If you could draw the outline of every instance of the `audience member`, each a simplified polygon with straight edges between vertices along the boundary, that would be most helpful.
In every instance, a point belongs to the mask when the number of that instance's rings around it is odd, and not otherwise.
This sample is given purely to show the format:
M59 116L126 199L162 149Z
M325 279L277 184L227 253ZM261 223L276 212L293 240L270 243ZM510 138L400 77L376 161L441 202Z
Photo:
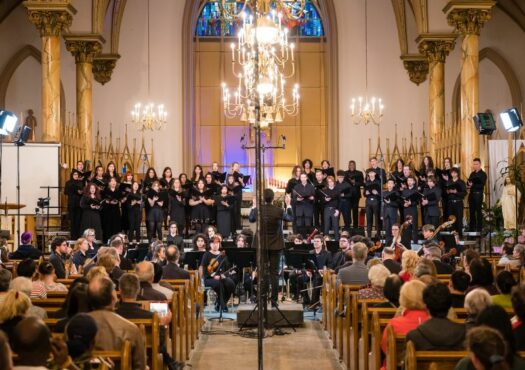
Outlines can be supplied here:
M413 273L413 277L422 280L420 279L424 276L428 276L434 278L438 277L437 276L437 272L435 264L430 260L424 258L420 258L416 265L416 266Z
M516 343L516 349L519 351L525 351L525 284L515 286L512 290L512 295L511 300L514 311L516 315L517 319L513 324L513 328L514 336Z
M470 270L470 264L475 260L479 260L480 256L478 252L472 248L468 248L462 252L462 254L461 258L463 267L465 272L471 275Z
M454 322L448 319L447 315L450 308L452 299L449 290L447 286L441 283L436 283L427 286L423 292L423 301L426 306L431 318L407 334L407 342L410 341L414 342L416 350L459 350L463 348L463 344L465 337L465 326Z
M498 262L498 265L501 266L510 265L511 269L516 269L521 267L521 256L525 251L525 245L521 244L516 244L514 247L505 243L502 251L503 255Z
M153 249L151 262L159 264L160 266L164 266L166 263L166 251L165 246L162 242L158 242Z
M384 299L383 289L387 278L390 274L390 271L382 264L376 264L369 269L368 274L368 278L370 282L370 286L359 290L358 295L358 299Z
M0 369L11 370L13 369L12 356L12 354L8 339L5 334L1 331L0 332Z
M124 240L120 237L116 237L111 241L110 246L110 247L115 248L119 256L119 268L124 271L129 271L133 270L133 264L126 256L125 258L124 245Z
M469 287L466 292L467 294L471 291L477 288L482 288L486 290L491 295L495 295L499 293L494 285L494 278L492 266L490 262L486 259L474 259L470 264L470 268L471 282Z
M72 287L71 287L66 298L65 307L65 315L61 315L62 317L53 328L54 332L60 333L64 332L67 324L68 324L72 317L79 313L86 313L91 310L91 306L89 301L87 292L88 284L87 282L81 282Z
M489 295L487 291L481 288L478 288L473 290L466 294L465 299L465 303L464 307L467 314L467 319L466 317L465 323L467 330L474 326L478 315L480 312L492 304L491 296Z
M185 279L190 280L190 273L187 271L179 267L180 252L176 245L170 245L167 249L166 256L167 260L167 264L163 267L163 271L162 278L165 279Z
M102 350L120 350L124 341L129 340L132 346L132 368L138 370L142 370L146 369L146 360L145 345L142 334L137 326L114 312L115 305L117 302L117 298L113 283L109 278L104 277L91 280L88 287L88 299L94 310L88 314L95 319L98 329L95 342L95 348Z
M466 272L458 270L452 273L451 278L449 282L449 289L451 293L452 301L452 308L463 308L465 300L465 293L469 285L471 277Z
M58 279L62 279L66 278L66 271L65 264L67 256L68 247L67 240L62 237L57 237L52 240L51 247L52 252L49 258L49 262L53 265L56 276Z
M398 308L399 304L400 290L403 284L402 279L396 274L392 274L385 280L385 284L383 290L383 296L389 301L378 303L373 304L373 307Z
M395 274L399 274L401 271L401 264L394 259L395 255L395 252L393 248L389 247L384 247L382 252L382 256L383 264L388 268L391 273Z
M12 275L10 271L4 268L0 267L0 306L1 306L9 289L12 277Z
M455 370L465 370L473 368L477 370L507 370L512 369L506 359L508 352L506 343L502 335L496 330L486 326L480 326L469 331L467 338L466 346L470 356L464 358L456 365Z
M442 253L441 249L439 247L436 243L431 243L426 247L425 254L425 258L430 260L435 264L437 274L450 274L454 271L453 267L449 264L445 263L441 261Z
M37 268L37 264L36 261L29 258L26 258L19 263L16 270L17 276L26 277L32 280L34 276Z
M95 319L86 313L79 313L70 318L65 331L65 335L68 351L75 365L81 369L90 368L89 365L92 359L92 352L95 347L95 341L98 328Z
M152 288L157 291L165 295L168 300L172 300L171 299L173 295L173 290L170 284L165 282L161 282L163 271L163 270L162 266L156 263L153 263L154 271L154 277L152 285Z
M411 280L413 276L419 258L416 252L411 250L407 250L403 252L401 259L401 265L402 269L399 275L404 282Z
M9 260L9 254L8 249L7 240L5 237L1 237L3 238L0 238L0 262L3 263L8 262Z
M31 301L27 295L18 291L9 291L5 296L4 300L0 308L0 330L4 331L12 344L12 337L15 326L26 316L30 306L31 306Z
M368 274L368 270L365 264L368 252L367 246L363 242L359 242L352 245L352 265L340 269L338 273L337 278L338 283L343 284L356 284L365 285L369 283Z
M162 301L166 301L167 297L163 294L153 288L152 286L154 279L154 268L153 263L148 261L144 261L136 264L136 272L139 278L141 288L139 294L139 300Z
M517 283L512 273L508 271L500 271L496 277L496 287L499 293L493 296L492 297L492 302L497 305L507 308L512 309L511 294L512 289Z
M10 290L14 291L18 291L23 293L30 297L32 290L32 281L28 278L20 276L12 280L10 284ZM46 319L48 316L46 310L41 307L36 306L32 304L31 305L28 310L27 315L30 316L34 316L41 319Z
M68 290L64 284L55 282L56 275L54 266L49 262L42 262L38 267L38 280L32 282L33 285L31 294L31 298L47 298L47 291L60 291L67 292Z
M109 279L109 276L105 268L101 266L93 266L86 275L86 280L91 281L97 278L104 277L108 277Z
M120 292L120 300L115 311L119 315L127 319L141 319L143 318L148 319L153 317L153 313L142 308L142 304L136 301L140 290L140 282L138 276L132 273L124 273L119 280Z
M34 259L38 259L42 256L42 252L36 248L32 247L32 233L27 231L21 235L21 243L18 247L17 250L9 254L10 259L22 260L27 258Z

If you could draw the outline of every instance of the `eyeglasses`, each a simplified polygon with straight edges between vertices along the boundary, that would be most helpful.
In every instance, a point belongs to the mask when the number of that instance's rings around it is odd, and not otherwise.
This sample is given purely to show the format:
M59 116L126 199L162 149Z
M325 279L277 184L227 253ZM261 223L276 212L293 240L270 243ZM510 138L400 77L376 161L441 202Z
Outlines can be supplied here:
M88 236L95 236L95 234L91 233L89 234L86 235Z

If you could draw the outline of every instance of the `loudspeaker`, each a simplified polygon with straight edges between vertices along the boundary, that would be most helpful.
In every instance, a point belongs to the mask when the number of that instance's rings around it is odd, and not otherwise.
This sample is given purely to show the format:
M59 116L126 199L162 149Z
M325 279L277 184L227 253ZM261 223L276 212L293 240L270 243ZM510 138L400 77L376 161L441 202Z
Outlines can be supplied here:
M483 135L491 135L496 129L496 124L493 116L491 112L488 112L484 113L479 113L475 116L473 117L476 128L482 136Z

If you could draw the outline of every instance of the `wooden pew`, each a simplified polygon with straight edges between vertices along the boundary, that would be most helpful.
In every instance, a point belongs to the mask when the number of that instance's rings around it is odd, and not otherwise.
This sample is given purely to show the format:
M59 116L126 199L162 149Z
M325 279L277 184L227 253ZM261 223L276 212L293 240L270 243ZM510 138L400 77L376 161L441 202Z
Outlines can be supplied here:
M141 331L144 339L144 342L149 353L148 360L148 364L151 370L160 370L163 368L162 361L162 357L159 352L160 340L160 334L159 319L157 314L154 314L152 319L129 319L129 321L137 325Z
M396 314L397 310L396 308L383 308L369 307L369 302L363 302L361 310L362 321L361 332L361 336L359 341L360 345L360 353L364 354L360 359L360 369L364 370L369 368L369 355L372 344L371 344L375 339L373 335L371 335L372 331L372 317L375 313L378 318L386 319L387 323ZM361 360L363 361L361 366Z
M382 352L381 345L382 335L384 330L387 326L391 319L392 318L379 318L379 312L373 312L372 317L372 330L372 337L369 356L368 358L369 364L368 369L379 369L381 365Z
M126 370L132 370L131 359L131 344L128 340L124 341L121 351L93 351L93 357L97 357L105 359L110 359L115 365L115 369Z
M171 307L172 313L177 310L176 333L172 324L172 340L177 340L179 345L178 348L178 355L176 358L182 361L189 359L189 354L194 345L194 341L196 340L195 329L197 325L195 315L195 296L193 279L188 280L163 280L171 285L173 290L178 293L177 300L174 305L173 299L171 303Z
M438 364L440 370L453 370L459 361L464 357L468 356L468 352L464 351L416 351L413 341L409 341L406 345L405 370L429 370L432 363Z

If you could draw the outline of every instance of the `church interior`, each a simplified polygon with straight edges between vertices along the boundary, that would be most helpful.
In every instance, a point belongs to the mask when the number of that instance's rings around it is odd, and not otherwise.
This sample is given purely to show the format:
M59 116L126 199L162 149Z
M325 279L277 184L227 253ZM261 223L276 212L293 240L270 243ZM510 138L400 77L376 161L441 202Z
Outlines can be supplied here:
M525 2L521 0L1 0L0 5L0 333L0 369L297 369L525 369L525 201L525 131L522 127L525 80Z

